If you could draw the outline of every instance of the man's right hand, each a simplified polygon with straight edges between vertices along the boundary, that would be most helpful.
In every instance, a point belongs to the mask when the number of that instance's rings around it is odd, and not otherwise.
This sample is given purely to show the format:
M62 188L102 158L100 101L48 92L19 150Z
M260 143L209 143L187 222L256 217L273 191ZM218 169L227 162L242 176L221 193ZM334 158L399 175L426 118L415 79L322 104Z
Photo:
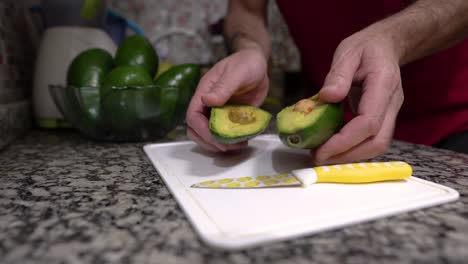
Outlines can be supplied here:
M216 152L221 152L240 149L246 146L247 142L230 145L222 144L218 142L213 138L209 129L209 113L210 107L221 106L228 102L256 106L260 106L267 94L269 82L267 74L267 63L264 55L260 49L250 48L252 49L243 49L227 57L216 64L201 79L188 108L186 116L187 126L187 136L205 149Z

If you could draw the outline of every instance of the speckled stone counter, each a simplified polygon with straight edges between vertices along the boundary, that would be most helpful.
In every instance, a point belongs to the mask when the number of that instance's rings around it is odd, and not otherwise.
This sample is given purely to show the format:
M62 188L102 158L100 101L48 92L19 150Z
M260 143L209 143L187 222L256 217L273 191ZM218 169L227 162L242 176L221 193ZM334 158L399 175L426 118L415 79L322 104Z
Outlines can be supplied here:
M422 210L401 214L371 222L351 226L289 241L276 243L237 252L213 250L200 241L186 218L142 150L143 143L121 144L92 142L73 132L58 132L32 131L29 135L16 141L0 153L0 263L46 263L50 264L67 263L188 263L192 264L203 263L468 263L468 156L452 152L398 142L394 143L389 151L380 159L404 159L414 166L415 176L449 186L459 191L461 196L458 201Z

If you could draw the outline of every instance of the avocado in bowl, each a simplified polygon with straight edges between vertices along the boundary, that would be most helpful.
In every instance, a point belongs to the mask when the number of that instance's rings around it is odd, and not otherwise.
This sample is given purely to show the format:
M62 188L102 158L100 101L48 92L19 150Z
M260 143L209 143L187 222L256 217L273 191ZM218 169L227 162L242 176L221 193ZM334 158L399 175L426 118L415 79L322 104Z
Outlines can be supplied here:
M66 85L50 85L49 90L57 106L64 116L71 124L85 135L98 140L127 141L138 141L155 139L163 137L183 121L189 103L201 76L200 67L196 64L185 64L171 65L165 69L164 73L157 75L159 64L158 54L148 39L140 35L126 37L120 44L114 57L108 52L99 48L92 48L81 52L73 59L68 68Z

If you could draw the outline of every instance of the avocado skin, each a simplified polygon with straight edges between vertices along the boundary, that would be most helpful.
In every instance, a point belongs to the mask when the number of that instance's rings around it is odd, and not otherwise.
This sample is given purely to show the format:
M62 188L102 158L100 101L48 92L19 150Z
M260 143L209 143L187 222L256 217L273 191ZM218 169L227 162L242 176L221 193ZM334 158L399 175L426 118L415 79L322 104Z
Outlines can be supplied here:
M179 122L182 116L176 116L178 104L177 103L179 99L180 95L180 91L177 87L167 86L156 86L157 92L157 97L159 109L159 125L165 128L172 128L176 126Z
M98 48L92 48L82 52L75 57L70 64L67 70L67 83L66 92L70 102L77 108L81 107L83 112L79 118L82 119L81 124L89 129L93 128L102 119L100 105L100 100L99 87L101 86L106 74L110 72L115 65L114 60L111 54L105 50ZM81 100L76 99L81 96Z
M98 48L92 48L82 52L75 57L70 64L67 70L67 85L77 87L95 87L97 88L101 86L106 74L110 72L115 65L114 60L111 54L105 50Z
M106 77L100 90L104 122L107 127L112 129L114 132L125 135L138 130L138 125L144 120L157 113L157 106L155 103L155 89L151 87L152 80L149 74L144 70L137 66L133 66L125 65L114 68Z
M212 131L211 132L212 135L215 140L221 143L229 145L230 144L235 144L252 139L260 134L264 131L266 127L260 130L255 133L239 137L234 137L230 138L228 137L222 136Z
M172 67L155 79L153 83L158 86L160 91L162 119L163 123L174 122L179 123L184 117L189 103L201 77L201 73L200 66L196 64L179 64ZM173 100L176 100L175 105L174 104Z
M283 144L291 148L308 149L315 149L325 142L343 126L344 120L343 108L342 103L335 103L333 104L327 104L325 111L314 123L307 127L296 131L293 133L285 133L278 130L279 136ZM298 139L298 144L291 141L295 139Z
M159 58L157 52L148 38L142 35L133 35L127 37L120 43L115 56L115 62L117 66L129 65L138 66L147 71L150 76L154 76L157 71L159 64Z

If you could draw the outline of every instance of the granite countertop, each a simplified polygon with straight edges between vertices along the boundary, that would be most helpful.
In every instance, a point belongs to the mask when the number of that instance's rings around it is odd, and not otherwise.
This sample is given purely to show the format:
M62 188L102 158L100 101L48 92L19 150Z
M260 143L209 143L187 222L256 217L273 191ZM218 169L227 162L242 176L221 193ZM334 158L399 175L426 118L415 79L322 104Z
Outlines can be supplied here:
M54 132L33 130L24 138L18 140L0 152L0 263L46 263L50 264L69 263L311 263L466 263L468 254L468 156L453 152L399 142L395 142L383 159L404 159L414 166L417 177L440 183L460 191L460 199L451 203L386 218L288 241L275 243L240 251L230 252L211 249L200 241L186 218L142 150L143 143L100 143L88 140L73 132Z

